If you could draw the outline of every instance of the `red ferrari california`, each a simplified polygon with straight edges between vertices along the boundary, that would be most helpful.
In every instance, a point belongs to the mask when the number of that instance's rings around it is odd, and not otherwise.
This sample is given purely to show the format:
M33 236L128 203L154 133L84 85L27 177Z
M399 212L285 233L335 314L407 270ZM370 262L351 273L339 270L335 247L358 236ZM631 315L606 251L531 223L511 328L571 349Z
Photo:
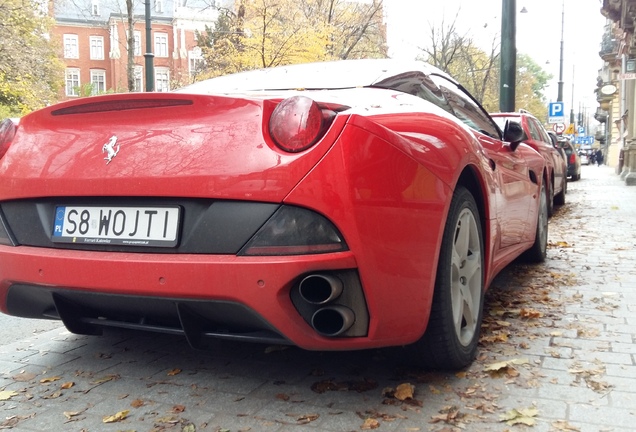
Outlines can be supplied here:
M526 134L512 121L501 130L484 109L452 78L425 63L384 60L355 60L289 66L241 73L199 82L176 92L112 94L69 101L34 112L15 122L5 119L0 128L0 310L16 317L60 319L72 333L99 334L105 326L182 334L194 348L204 348L211 337L292 345L313 350L349 350L402 345L427 366L458 369L472 362L478 343L485 291L498 271L522 254L538 262L545 258L547 239L546 171L543 157L522 142Z

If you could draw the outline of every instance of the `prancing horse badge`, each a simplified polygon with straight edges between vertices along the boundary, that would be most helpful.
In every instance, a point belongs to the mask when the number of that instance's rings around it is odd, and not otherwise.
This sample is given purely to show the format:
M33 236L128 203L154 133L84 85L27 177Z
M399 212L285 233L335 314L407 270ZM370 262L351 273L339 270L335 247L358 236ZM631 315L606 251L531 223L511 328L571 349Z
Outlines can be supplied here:
M117 142L117 138L114 134L109 140L109 142L103 145L102 150L103 154L105 151L106 155L105 160L108 165L112 160L118 153L120 149L120 145L115 143Z

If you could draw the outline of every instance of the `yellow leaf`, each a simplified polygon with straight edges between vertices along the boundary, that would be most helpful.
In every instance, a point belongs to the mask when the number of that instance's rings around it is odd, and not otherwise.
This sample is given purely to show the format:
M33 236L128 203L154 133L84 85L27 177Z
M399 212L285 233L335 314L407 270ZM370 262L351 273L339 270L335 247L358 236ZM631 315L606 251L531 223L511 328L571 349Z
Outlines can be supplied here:
M74 382L66 382L61 385L61 389L68 389L74 386Z
M414 394L415 388L412 384L408 383L404 383L397 386L394 397L399 400L403 401L407 399L412 399Z
M513 365L519 365L528 364L529 360L526 358L515 358L517 359L512 359L504 361L493 363L484 367L484 371L498 371Z
M112 423L121 421L127 417L129 413L129 410L126 410L118 412L115 415L103 417L103 423Z
M380 427L380 424L378 420L370 418L367 418L364 422L360 427L361 430L367 430L376 429Z
M59 376L53 376L55 377L50 377L41 379L40 382L41 383L48 383L56 381L61 379L61 377Z
M528 426L534 426L535 422L534 416L535 417L539 411L535 408L528 408L524 409L513 409L505 413L500 415L500 421L505 422L510 426L517 424L524 424Z
M18 395L18 393L14 391L0 391L0 401L3 401L8 400L12 397Z
M66 418L70 420L72 419L72 417L79 415L82 411L73 412L67 411L63 412L63 413Z
M166 374L169 376L173 376L177 375L182 372L182 371L183 370L176 368L171 370Z

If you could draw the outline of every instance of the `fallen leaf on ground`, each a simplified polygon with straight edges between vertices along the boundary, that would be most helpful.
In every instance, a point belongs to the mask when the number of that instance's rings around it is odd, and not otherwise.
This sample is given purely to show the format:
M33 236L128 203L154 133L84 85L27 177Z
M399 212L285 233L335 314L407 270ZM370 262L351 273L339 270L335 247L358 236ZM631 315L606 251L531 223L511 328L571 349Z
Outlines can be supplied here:
M513 359L494 363L484 366L484 371L498 371L505 368L515 365L520 365L529 364L529 360L526 358L517 358Z
M103 423L111 423L118 422L123 420L128 417L129 411L130 410L125 410L118 412L113 415L103 417Z
M545 315L541 312L533 309L521 309L520 311L520 315L522 318L526 318L531 319L543 317Z
M61 396L62 394L62 392L60 391L56 391L47 395L43 396L44 399L55 399Z
M8 400L12 397L18 395L18 393L14 391L10 391L6 390L4 391L0 391L0 401L3 401Z
M171 370L166 374L169 376L173 376L177 375L182 372L182 371L183 370L176 368Z
M74 382L66 382L61 385L61 389L68 389L74 386Z
M55 377L50 377L41 379L40 382L41 383L48 383L60 380L62 378L59 376L53 376Z
M415 388L416 387L409 383L403 383L398 385L395 392L394 397L399 400L403 401L407 399L412 399L414 394Z
M296 415L290 414L290 416L296 417L297 424L307 424L318 419L319 418L319 414L311 413L312 414L307 414L298 416Z
M580 430L579 428L571 425L566 421L560 420L552 423L552 426L556 429L560 431L572 431L579 432Z
M130 405L134 408L138 408L145 405L145 403L143 400L139 399L136 399L132 401Z
M117 379L119 379L119 375L115 374L111 374L113 375L108 375L104 377L91 382L91 384L101 384Z
M25 382L30 381L36 377L37 375L33 373L27 373L21 372L21 373L12 377L13 380L19 382Z
M376 429L380 427L380 422L375 419L369 418L368 417L360 427L361 430L369 430Z
M538 410L535 408L528 408L524 409L514 409L510 410L504 414L500 414L500 421L505 422L510 426L518 424L524 424L528 426L534 426L535 422L535 418L534 417L538 414Z

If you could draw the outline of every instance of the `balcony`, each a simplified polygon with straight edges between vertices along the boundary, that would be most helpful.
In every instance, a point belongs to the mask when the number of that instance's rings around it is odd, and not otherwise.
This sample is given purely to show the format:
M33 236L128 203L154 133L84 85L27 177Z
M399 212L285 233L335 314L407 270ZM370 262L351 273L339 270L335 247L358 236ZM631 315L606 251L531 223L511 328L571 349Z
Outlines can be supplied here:
M610 32L606 31L606 32L603 36L602 41L600 47L599 56L605 61L611 62L617 59L619 52L620 41Z

